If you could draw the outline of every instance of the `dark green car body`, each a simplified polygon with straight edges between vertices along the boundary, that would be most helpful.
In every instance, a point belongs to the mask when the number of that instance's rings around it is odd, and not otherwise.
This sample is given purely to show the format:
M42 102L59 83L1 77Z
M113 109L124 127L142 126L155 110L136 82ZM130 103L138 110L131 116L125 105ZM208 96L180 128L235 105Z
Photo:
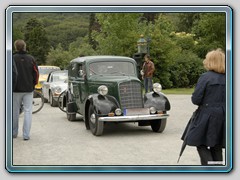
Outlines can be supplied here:
M170 108L170 104L166 96L161 93L156 93L154 92L143 94L143 89L142 82L138 79L137 70L137 65L134 59L120 56L87 56L74 59L70 62L68 70L68 94L66 98L67 116L69 120L74 120L76 117L76 113L82 115L85 122L86 128L91 130L94 135L102 135L105 123L116 122L138 122L140 126L147 125L151 125L154 132L161 132L165 129L166 121L168 114L166 113ZM107 94L99 94L98 89L100 86L108 89ZM151 114L148 109L153 107L156 109L156 113Z

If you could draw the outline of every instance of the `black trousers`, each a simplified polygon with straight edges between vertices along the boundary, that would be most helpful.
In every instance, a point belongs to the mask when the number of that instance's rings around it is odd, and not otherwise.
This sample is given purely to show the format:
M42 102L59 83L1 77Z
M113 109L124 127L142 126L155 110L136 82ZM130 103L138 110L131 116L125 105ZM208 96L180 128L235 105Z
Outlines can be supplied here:
M209 166L210 165L223 165L219 163L223 161L222 152L222 147L218 145L217 145L214 147L208 147L204 145L200 145L202 146L197 146L197 150L200 157L201 163L201 165ZM216 161L216 163L213 162Z

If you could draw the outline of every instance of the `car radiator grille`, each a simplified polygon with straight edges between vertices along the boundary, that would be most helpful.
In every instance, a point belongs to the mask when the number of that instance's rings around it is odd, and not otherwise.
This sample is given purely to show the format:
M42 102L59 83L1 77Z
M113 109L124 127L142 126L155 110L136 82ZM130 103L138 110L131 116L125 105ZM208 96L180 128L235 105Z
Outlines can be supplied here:
M139 82L135 81L131 81L129 82L125 82L120 84L119 87L120 95L120 99L121 105L123 109L137 108L141 108L143 107L143 103L141 89L141 84Z

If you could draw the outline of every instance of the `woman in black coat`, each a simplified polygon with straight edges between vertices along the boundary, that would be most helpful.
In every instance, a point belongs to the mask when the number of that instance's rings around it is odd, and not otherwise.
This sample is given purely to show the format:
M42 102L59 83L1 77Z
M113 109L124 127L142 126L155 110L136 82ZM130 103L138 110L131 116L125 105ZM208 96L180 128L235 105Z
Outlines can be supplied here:
M189 130L185 138L186 144L192 146L196 146L202 165L217 165L222 164L223 159L222 154L222 150L225 146L225 123L226 119L225 115L226 109L226 103L225 70L225 54L219 49L207 53L206 58L203 62L204 67L208 70L207 72L202 74L199 79L192 95L192 103L198 106L196 116L192 122L189 126Z

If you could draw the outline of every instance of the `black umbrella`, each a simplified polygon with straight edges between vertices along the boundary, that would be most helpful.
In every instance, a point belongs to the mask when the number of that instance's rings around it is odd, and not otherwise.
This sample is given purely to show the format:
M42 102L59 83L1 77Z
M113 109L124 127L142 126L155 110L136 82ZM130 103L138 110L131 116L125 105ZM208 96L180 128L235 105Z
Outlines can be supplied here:
M186 147L187 143L186 138L187 140L188 133L190 129L192 123L196 117L198 110L198 108L192 115L189 121L188 122L188 123L185 129L181 138L183 141L179 155L179 157L177 161L177 163L179 162L180 158L182 155Z

